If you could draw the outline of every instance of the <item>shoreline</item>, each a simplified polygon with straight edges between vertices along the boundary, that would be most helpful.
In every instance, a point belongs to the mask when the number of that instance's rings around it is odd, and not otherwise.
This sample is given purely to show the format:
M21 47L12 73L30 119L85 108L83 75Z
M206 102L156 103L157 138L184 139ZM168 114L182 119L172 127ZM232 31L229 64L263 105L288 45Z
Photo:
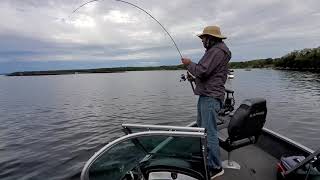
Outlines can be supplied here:
M123 73L129 71L147 71L168 70L185 70L185 69L182 65L178 65L176 66L165 66L143 67L124 67L108 68L92 69L88 69L66 70L59 70L37 71L27 71L15 72L7 74L0 74L0 75L5 76L42 76L63 75L83 74L104 73ZM244 69L244 70L248 69L252 70L253 69L270 69L277 70L292 71L307 72L320 73L320 69L304 68L290 68L276 67L269 66L265 67L230 67L230 71L232 69Z
M184 70L185 68L181 65L178 65L174 66L162 66L142 67L121 67L109 68L89 69L84 69L64 70L57 70L37 71L22 71L5 74L5 76L39 76L58 75L81 74L100 73L120 73L130 71L145 71L164 70Z

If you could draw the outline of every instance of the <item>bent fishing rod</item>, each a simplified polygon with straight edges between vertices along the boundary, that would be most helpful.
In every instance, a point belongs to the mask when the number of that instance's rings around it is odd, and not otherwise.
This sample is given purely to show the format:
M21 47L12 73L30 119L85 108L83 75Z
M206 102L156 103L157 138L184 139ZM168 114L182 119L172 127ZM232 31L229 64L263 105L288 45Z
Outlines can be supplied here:
M172 41L179 54L182 60L182 58L183 58L181 53L176 43L173 38L167 30L158 20L145 10L142 8L132 3L122 0L114 0L116 1L124 3L132 6L142 11L148 15L155 21L157 22L170 38ZM189 71L187 69L187 78L184 77L184 75L180 77L184 82L187 79L189 81L193 91L194 93L194 87L193 83L194 79ZM91 3L99 1L100 0L90 0L80 5L80 6L73 10L71 14L75 13L77 11L84 6Z

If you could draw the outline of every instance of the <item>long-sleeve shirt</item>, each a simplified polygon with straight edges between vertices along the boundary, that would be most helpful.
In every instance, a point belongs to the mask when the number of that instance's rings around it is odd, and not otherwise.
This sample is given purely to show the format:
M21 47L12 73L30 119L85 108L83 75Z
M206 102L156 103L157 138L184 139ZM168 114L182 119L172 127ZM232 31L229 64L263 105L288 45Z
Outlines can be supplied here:
M195 76L195 81L196 85L195 92L196 95L208 96L220 99L222 103L224 100L225 89L224 85L226 81L228 72L228 63L231 58L231 53L225 43L221 42L208 49L198 63L191 62L187 67L187 68L190 73Z

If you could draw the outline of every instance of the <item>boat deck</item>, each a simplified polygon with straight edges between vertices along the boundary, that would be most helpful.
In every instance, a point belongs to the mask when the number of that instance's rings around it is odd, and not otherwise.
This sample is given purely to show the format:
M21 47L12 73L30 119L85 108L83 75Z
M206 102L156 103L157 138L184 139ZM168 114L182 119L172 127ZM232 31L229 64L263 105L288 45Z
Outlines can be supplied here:
M194 180L198 178L202 179L205 172L204 163L200 159L204 156L200 156L202 149L201 143L198 138L204 135L199 132L191 138L180 137L181 133L192 134L192 132L178 132L182 129L175 126L175 130L169 133L161 131L154 131L151 137L147 136L140 140L139 145L151 150L150 154L152 154L147 161L139 161L140 171L133 170L133 172L143 172L150 175L148 179L157 180L167 180L172 179L173 175L177 175L177 180ZM256 144L247 145L231 151L231 160L235 161L240 164L241 168L240 170L224 168L224 175L216 178L218 180L229 180L233 179L248 180L264 180L277 179L277 164L283 155L302 155L306 157L313 153L313 151L295 142L267 129L264 128ZM229 153L220 147L222 161L227 160ZM131 155L132 149L127 146L123 146L122 153ZM105 162L104 157L113 157L112 155L102 151L104 156L100 156L101 162ZM147 134L152 132L146 131L130 134L130 136L141 136L141 133ZM108 176L109 169L103 169L103 176ZM219 137L224 138L224 129L219 131ZM133 145L129 147L137 147L132 139L126 138ZM119 168L118 166L112 166L110 173ZM95 169L90 173L95 177ZM149 128L149 126L145 125L141 128ZM162 133L166 136L156 136ZM106 168L110 166L95 166ZM122 162L123 158L115 162ZM160 126L156 128L169 128ZM96 177L100 177L98 172ZM119 148L115 152L119 152ZM141 157L145 157L143 153ZM133 153L134 157L137 154ZM97 152L95 155L99 155ZM140 177L139 179L145 179ZM178 172L179 174L174 174Z
M233 160L240 164L241 168L240 170L228 169L224 169L225 172L224 175L216 178L218 180L229 180L234 179L249 180L256 179L261 180L265 180L276 179L276 164L278 161L277 159L261 149L255 145L250 145L245 147L237 149L231 152L231 160ZM227 159L227 152L222 149L221 150L222 161Z

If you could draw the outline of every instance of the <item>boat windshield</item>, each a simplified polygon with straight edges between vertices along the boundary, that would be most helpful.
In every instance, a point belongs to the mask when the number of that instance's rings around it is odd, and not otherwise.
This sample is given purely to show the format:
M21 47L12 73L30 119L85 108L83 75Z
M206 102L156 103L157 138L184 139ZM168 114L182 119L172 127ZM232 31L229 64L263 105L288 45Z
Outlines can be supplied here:
M192 136L186 135L191 132L186 132L182 135L184 132L179 132L177 137L174 132L165 132L169 134L148 134L148 131L142 136L135 136L135 134L142 134L141 133L129 134L127 139L123 138L122 142L118 142L106 149L102 151L101 150L96 154L96 158L88 165L87 175L82 177L82 179L98 180L107 179L119 180L124 179L147 179L149 173L156 172L160 172L167 169L172 169L176 172L200 179L204 179L205 173L204 157L201 145L204 139L205 135Z

